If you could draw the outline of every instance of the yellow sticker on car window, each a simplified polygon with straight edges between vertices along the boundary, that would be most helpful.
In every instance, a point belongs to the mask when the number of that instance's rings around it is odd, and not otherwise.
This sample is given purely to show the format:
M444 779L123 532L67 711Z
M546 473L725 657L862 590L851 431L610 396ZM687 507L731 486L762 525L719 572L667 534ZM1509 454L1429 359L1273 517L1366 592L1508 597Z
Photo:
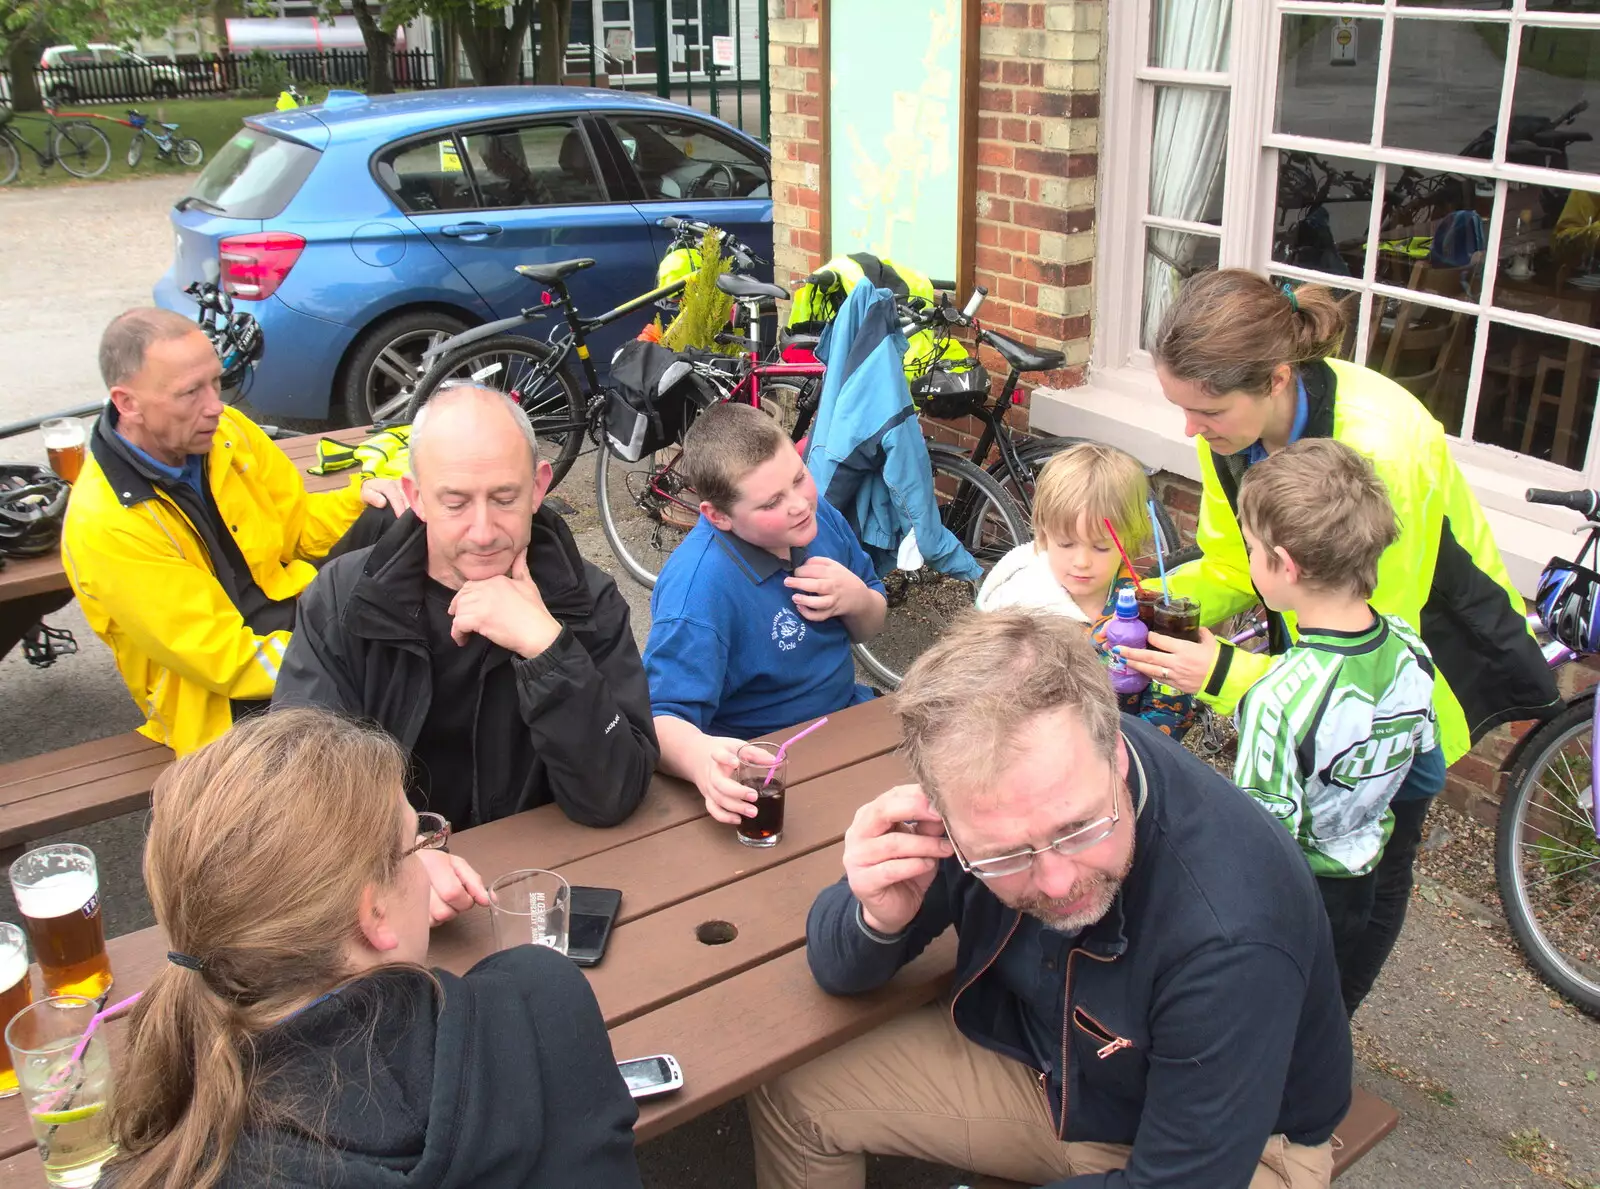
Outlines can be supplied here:
M686 157L693 158L696 154L693 140L685 140L682 151Z
M442 172L450 172L457 173L462 172L462 166L454 140L445 140L438 143L439 159L439 167Z

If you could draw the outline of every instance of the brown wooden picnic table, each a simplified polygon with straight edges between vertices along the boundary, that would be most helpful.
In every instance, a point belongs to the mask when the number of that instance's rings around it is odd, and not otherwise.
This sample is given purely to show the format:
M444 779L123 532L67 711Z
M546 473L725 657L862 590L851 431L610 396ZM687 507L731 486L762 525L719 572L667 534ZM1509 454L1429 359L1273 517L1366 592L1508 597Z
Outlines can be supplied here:
M784 839L769 850L739 845L734 830L707 817L701 797L685 783L658 775L640 809L617 828L593 829L573 824L551 805L454 835L450 850L471 862L488 880L507 870L532 866L557 870L573 884L620 888L622 909L603 961L586 972L602 1009L617 1059L671 1053L683 1066L684 1089L642 1104L636 1135L650 1139L940 993L954 966L954 937L945 938L878 993L847 999L829 997L814 986L804 957L806 911L818 890L842 874L842 837L858 806L908 776L892 749L898 739L890 699L881 699L840 713L792 750ZM164 961L167 945L160 927L115 938L108 945L115 978L111 1002L144 988ZM434 931L429 962L460 974L493 950L488 910L479 908ZM43 1185L43 1173L19 1099L0 1100L0 1160L0 1184ZM718 945L701 941L700 927L712 921L732 926L732 939Z

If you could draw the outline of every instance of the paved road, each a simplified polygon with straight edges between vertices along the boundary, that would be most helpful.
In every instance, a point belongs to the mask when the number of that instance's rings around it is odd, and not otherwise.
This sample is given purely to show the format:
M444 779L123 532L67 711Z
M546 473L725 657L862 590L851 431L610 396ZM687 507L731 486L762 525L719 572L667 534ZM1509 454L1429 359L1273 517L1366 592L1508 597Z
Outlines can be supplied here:
M1600 1090L1584 1076L1600 1065L1600 1027L1550 1004L1547 995L1520 972L1517 957L1494 932L1418 898L1399 949L1358 1023L1364 1052L1375 1066L1412 1071L1399 1080L1371 1067L1358 1070L1358 1083L1402 1107L1402 1130L1339 1184L1355 1189L1463 1189L1486 1185L1548 1185L1503 1153L1506 1137L1535 1127L1575 1158L1570 1172L1600 1183L1600 1144L1595 1143ZM0 194L0 353L9 383L0 390L0 421L85 401L99 391L93 356L100 327L120 309L147 300L150 285L167 263L166 208L182 184L169 179ZM131 729L139 720L106 651L71 607L52 620L77 632L83 652L45 671L31 670L16 653L0 662L0 762ZM735 1104L642 1149L641 1157L650 1189L721 1189L753 1183L743 1111ZM142 821L132 816L69 835L92 846L104 862L104 901L109 929L116 934L151 923L139 873ZM614 569L594 521L588 489L590 468L580 460L562 493L577 506L571 521L586 556ZM905 1161L876 1161L869 1182L875 1189L948 1189L956 1175ZM0 458L43 457L36 435L0 443ZM648 604L641 590L623 578L640 641L648 627ZM0 896L0 918L11 912L9 897ZM1438 1088L1447 1089L1454 1105L1441 1104Z

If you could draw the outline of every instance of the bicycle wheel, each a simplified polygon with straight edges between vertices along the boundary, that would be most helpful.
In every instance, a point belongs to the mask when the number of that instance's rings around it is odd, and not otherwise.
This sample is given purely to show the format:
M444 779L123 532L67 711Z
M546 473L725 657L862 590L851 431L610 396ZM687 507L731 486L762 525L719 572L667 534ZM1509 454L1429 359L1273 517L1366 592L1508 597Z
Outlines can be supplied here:
M883 578L890 606L883 630L868 643L853 646L858 662L877 683L888 689L896 688L911 663L946 630L952 620L975 603L979 583L953 578L925 565L914 571L894 570ZM930 464L941 520L973 555L985 574L1011 549L1032 538L1026 517L994 478L959 453L930 449Z
M585 402L573 378L555 363L556 350L549 344L518 335L496 335L443 353L417 384L404 417L409 422L439 387L452 381L481 383L511 395L528 414L541 443L541 455L551 463L554 473L552 489L567 475L582 446L585 424Z
M175 152L180 162L187 167L191 168L198 167L204 160L204 150L198 141L191 138L183 138L176 141Z
M0 186L7 185L16 177L20 164L20 156L16 147L8 137L0 136Z
M1017 444L1017 454L1025 469L1025 490L1020 490L1001 458L988 465L988 472L998 481L1015 503L1031 517L1033 505L1033 482L1051 458L1069 447L1093 440L1073 437L1051 437L1032 438ZM1163 553L1168 566L1172 568L1199 555L1190 542L1185 542L1173 516L1159 497L1156 502L1156 513ZM1140 568L1154 570L1157 560L1153 543L1142 556L1135 556L1133 560ZM1152 477L1158 472L1146 466L1146 473Z
M1600 842L1596 836L1594 809L1581 803L1594 795L1592 696L1570 703L1559 715L1541 727L1507 778L1498 821L1496 841L1496 875L1503 907L1515 938L1542 979L1591 1015L1600 1016Z
M144 148L145 137L142 132L135 130L128 146L126 157L126 163L131 168L137 167L142 159Z
M99 129L88 123L74 121L54 126L52 142L54 156L65 171L74 176L85 179L99 176L108 168L111 158L110 142Z

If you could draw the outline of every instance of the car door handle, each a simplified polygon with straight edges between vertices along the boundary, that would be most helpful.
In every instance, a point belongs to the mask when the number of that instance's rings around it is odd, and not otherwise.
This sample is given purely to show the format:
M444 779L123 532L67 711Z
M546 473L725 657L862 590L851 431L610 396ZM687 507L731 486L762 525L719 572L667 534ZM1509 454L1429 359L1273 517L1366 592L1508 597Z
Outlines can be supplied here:
M474 221L458 224L446 225L440 229L440 234L451 237L470 238L478 238L500 234L503 229L498 225Z

